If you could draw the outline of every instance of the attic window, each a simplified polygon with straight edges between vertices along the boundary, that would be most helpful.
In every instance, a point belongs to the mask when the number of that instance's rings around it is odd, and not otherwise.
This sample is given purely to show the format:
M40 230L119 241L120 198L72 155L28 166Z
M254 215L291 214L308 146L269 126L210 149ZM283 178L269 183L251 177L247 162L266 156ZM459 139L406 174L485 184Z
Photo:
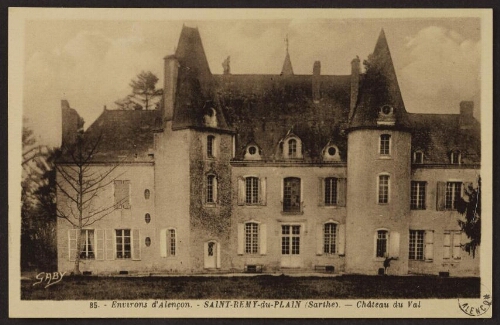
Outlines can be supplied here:
M248 160L260 160L261 158L259 149L257 145L250 145L246 148L245 152L245 156L244 158Z
M382 114L387 116L388 115L392 115L393 111L393 107L389 105L385 105L381 107L381 112Z
M340 160L339 151L337 146L329 144L324 150L323 157L324 160Z
M334 156L335 155L337 151L335 147L329 147L328 149L328 153L330 156Z
M145 199L148 200L150 197L150 191L149 189L145 189L144 194Z
M205 114L204 117L204 122L205 126L212 127L217 127L217 120L216 113L215 109L210 107L210 108L207 109Z
M416 164L423 164L424 156L423 152L421 151L417 151L415 152L414 153L414 157L413 162Z
M454 151L450 152L450 164L461 164L461 155L460 151Z
M252 146L248 148L248 153L251 155L255 155L257 151L257 150L255 146Z

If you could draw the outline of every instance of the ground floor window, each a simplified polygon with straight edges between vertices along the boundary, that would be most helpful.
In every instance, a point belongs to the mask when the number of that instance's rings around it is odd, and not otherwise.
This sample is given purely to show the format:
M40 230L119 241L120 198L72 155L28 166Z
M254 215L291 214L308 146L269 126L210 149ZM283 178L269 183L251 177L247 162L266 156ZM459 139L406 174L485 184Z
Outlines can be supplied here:
M130 229L116 229L116 258L123 259L127 259L131 258L131 233Z
M385 257L387 256L388 246L388 231L384 230L379 230L378 232L377 230L376 247L376 257Z
M94 259L95 257L94 244L95 240L94 235L94 230L92 229L83 229L81 232L81 238L80 236L81 245L80 258L83 259Z
M175 229L168 229L167 234L167 256L175 256L176 254L176 234Z
M300 254L300 225L282 225L282 255L296 255Z
M424 260L424 241L425 231L421 230L410 230L409 237L409 259L412 260Z
M259 241L258 224L256 223L250 222L245 224L245 253L248 254L257 254L258 252Z
M326 223L324 226L324 253L329 254L335 254L336 252L337 227L338 226L334 223Z

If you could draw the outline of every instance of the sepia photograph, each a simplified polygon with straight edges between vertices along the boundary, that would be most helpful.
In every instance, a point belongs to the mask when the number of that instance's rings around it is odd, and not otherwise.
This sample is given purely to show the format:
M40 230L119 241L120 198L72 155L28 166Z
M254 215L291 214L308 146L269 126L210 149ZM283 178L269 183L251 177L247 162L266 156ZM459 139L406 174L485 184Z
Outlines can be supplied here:
M9 13L9 92L9 125L10 205L9 226L10 317L408 317L491 317L492 285L492 12L488 10L314 10L74 9L10 8Z

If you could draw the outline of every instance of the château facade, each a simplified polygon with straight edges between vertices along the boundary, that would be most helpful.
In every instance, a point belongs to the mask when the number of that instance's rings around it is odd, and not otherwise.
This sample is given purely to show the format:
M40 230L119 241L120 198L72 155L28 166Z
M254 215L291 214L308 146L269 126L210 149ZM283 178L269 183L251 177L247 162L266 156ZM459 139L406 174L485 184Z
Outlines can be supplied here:
M362 73L359 57L351 61L351 75L322 75L320 61L314 62L312 75L295 75L287 52L281 75L233 75L226 61L222 76L211 73L197 28L183 27L175 54L164 58L164 93L158 110L106 110L84 133L103 137L98 152L92 159L94 169L121 161L94 205L116 202L114 210L107 216L81 232L80 270L97 274L169 273L192 274L207 272L320 272L378 274L387 258L392 258L388 274L437 274L448 271L451 276L479 276L479 254L473 258L461 248L467 240L456 222L462 216L455 210L455 199L469 186L476 186L480 170L480 124L473 116L473 102L460 102L460 114L422 114L408 113L403 102L385 34L381 32L366 69ZM58 219L58 270L71 272L74 264L78 231L63 219ZM78 113L63 100L63 143L69 143L81 124ZM69 208L70 204L58 193L58 209ZM60 160L60 166L68 165L68 161Z

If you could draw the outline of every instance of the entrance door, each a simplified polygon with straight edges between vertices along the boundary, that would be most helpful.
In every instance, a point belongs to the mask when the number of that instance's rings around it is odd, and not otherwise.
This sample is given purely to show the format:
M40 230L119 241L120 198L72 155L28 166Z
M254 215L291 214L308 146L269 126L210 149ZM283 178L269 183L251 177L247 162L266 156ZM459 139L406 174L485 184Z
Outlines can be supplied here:
M218 255L217 243L213 241L211 241L204 244L204 267L207 268L217 268L217 253Z
M281 267L285 267L296 268L301 267L302 261L300 254L301 244L300 246L301 229L301 225L281 225L281 248L282 252L281 259Z

